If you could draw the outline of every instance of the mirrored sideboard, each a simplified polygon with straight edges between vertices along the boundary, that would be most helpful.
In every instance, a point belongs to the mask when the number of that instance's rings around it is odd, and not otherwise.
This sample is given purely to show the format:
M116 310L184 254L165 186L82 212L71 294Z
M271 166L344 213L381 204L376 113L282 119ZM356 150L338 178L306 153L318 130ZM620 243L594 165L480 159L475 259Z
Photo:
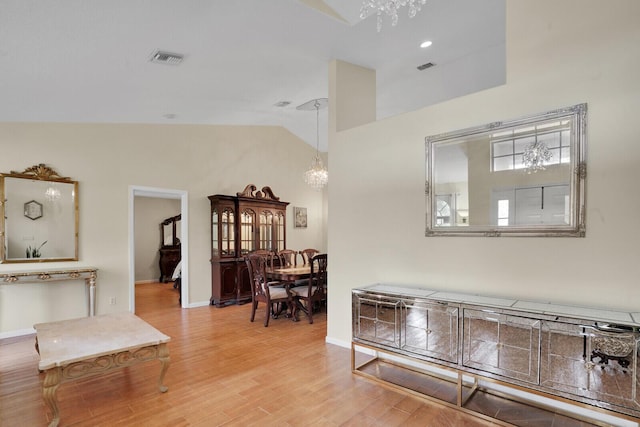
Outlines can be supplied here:
M467 412L475 412L473 398L478 389L491 394L492 384L575 405L636 422L640 422L640 360L640 314L563 305L381 284L352 289L352 369L354 373L390 383L440 401ZM362 363L356 362L356 350L374 354ZM394 374L398 367L417 375Z

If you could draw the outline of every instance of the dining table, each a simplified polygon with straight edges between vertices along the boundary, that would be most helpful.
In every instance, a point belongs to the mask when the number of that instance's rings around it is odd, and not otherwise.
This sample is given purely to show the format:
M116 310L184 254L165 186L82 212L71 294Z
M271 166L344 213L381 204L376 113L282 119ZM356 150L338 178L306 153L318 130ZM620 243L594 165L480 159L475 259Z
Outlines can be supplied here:
M311 274L311 269L310 265L304 265L302 266L298 266L282 268L280 267L269 268L266 270L267 278L271 280L276 280L281 281L287 283L293 283L299 280L308 279Z
M284 267L286 268L277 267L267 268L266 271L267 279L281 282L290 290L297 281L307 279L311 276L311 265L302 265L304 266ZM306 309L295 297L289 314L293 321L298 321L297 313L301 310L306 313Z

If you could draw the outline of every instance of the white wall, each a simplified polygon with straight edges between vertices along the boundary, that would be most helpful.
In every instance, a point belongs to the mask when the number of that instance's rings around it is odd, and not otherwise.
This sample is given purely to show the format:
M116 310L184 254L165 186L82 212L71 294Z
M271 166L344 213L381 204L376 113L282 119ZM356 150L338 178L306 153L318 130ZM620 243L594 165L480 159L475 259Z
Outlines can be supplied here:
M302 178L316 151L281 127L256 127L163 125L57 124L0 123L0 171L21 170L43 162L63 175L79 181L79 263L15 264L0 264L0 272L24 269L88 265L98 267L97 296L97 314L128 310L129 286L128 208L129 186L137 186L189 191L189 305L207 303L210 297L210 208L207 196L213 194L235 194L251 182L260 188L268 184L283 201L289 202L287 232L288 246L292 248L315 247L325 249L323 224L324 194L307 187ZM0 286L0 336L29 329L35 323L82 316L86 315L85 293L80 282L57 282L29 284L9 284L2 282ZM308 207L308 229L293 229L291 206ZM117 305L109 305L110 297L116 297Z
M329 251L331 255L328 340L347 344L351 337L351 288L379 282L414 284L441 289L636 311L640 312L640 244L640 228L635 225L640 209L640 198L637 186L640 181L640 145L638 141L637 115L640 110L640 25L640 3L636 0L532 0L507 2L507 84L416 111L330 135L331 184L329 190ZM586 204L586 238L537 238L425 237L424 162L424 137L495 121L519 117L584 102L588 103Z
M170 217L180 214L180 200L176 199L169 199L145 197L135 197L134 203L135 255L135 282L152 281L156 281L160 278L159 257L159 249L162 243L161 240L160 223ZM180 237L179 232L180 227L178 222L176 234Z

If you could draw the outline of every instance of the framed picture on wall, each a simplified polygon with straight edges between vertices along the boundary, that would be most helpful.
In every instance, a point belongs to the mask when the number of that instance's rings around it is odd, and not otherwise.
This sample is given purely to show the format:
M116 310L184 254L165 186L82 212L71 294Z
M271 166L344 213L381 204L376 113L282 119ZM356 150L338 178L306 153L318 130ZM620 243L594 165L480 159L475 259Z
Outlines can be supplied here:
M294 220L294 227L297 228L307 228L307 209L303 207L295 207L293 208Z

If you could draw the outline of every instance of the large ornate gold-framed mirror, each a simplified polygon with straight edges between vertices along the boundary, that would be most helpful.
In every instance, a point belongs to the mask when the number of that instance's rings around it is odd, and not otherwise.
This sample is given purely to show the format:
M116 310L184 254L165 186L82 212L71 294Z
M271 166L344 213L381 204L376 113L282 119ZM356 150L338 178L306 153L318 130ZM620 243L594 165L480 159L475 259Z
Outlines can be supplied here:
M3 243L0 247L0 262L7 263L70 261L78 261L78 227L79 223L78 194L78 182L59 175L56 171L43 164L38 164L20 172L0 173L0 211L0 235Z
M560 236L585 237L586 120L587 104L573 106L513 120L492 123L426 138L426 236Z

